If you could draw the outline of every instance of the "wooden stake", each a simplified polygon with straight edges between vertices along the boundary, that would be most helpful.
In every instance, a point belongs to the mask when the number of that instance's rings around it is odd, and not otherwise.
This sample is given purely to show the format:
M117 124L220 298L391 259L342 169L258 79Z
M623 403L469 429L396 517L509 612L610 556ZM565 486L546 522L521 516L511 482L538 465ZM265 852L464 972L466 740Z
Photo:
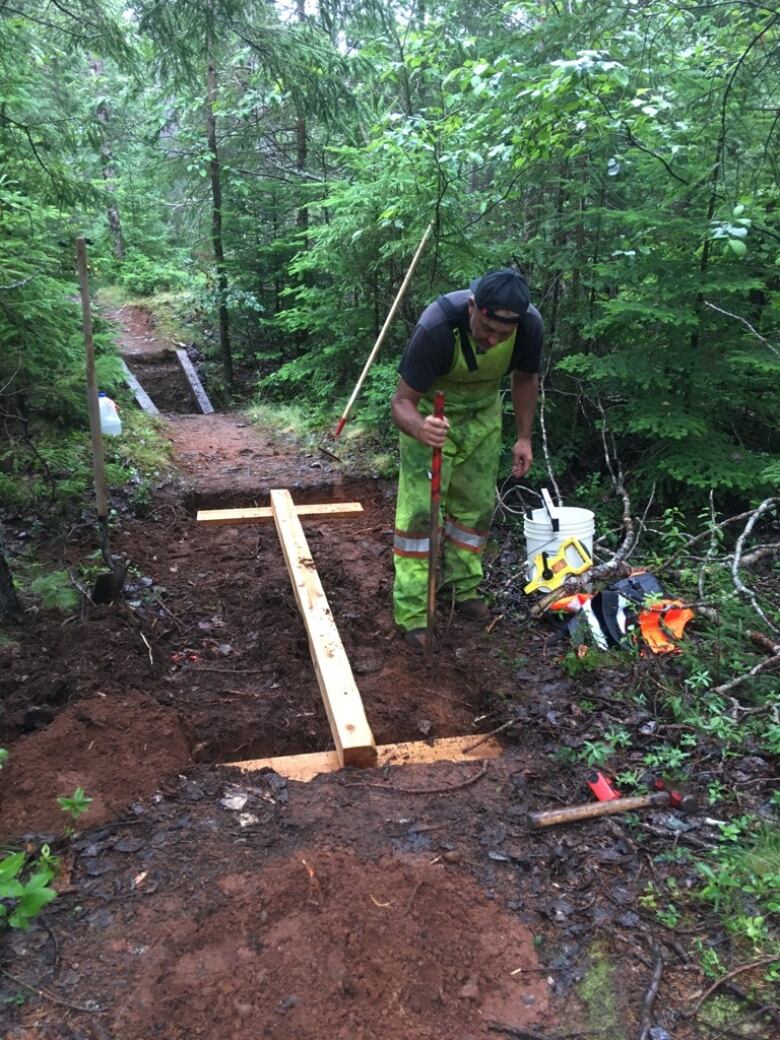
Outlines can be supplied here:
M111 566L107 525L109 504L99 407L98 389L96 384L94 346L88 280L86 247L85 238L77 238L75 242L76 260L79 277L86 359L87 398L90 426L97 511L102 552L107 563Z
M369 766L375 764L377 752L374 739L366 717L361 697L310 552L296 508L287 489L277 489L270 492L274 519L294 592L308 635L310 652L328 717L340 765Z

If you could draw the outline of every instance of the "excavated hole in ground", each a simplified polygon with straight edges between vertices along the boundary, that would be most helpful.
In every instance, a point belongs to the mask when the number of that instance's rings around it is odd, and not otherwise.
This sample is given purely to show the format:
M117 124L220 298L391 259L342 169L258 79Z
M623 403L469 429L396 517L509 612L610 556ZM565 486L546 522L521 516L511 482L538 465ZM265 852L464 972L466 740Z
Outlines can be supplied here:
M179 414L199 414L200 410L174 352L167 352L151 359L140 361L134 357L129 367L143 388L160 411Z
M294 482L284 482L281 478L274 484L272 466L266 466L264 473L248 486L245 481L235 489L192 487L186 490L182 499L183 506L194 517L199 510L252 508L270 506L270 490L287 488L296 505L302 505L358 502L366 512L371 507L384 509L387 514L387 530L392 534L395 487L381 478L349 478L337 473L325 479L315 470L308 480L305 474ZM328 522L363 526L360 516L341 519L333 518ZM309 517L304 520L304 532L313 519Z
M231 675L232 652L225 661L186 665L189 726L196 760L214 763L332 750L333 741L311 657L306 630L294 595L273 519L257 525L199 525L191 537L213 572L198 578L199 593L205 592L205 582L217 583L221 615L219 641L240 649L241 658ZM290 488L295 504L361 502L364 512L356 517L303 517L303 529L371 728L378 745L448 736L462 736L475 732L474 721L496 686L482 674L470 646L484 634L451 618L443 601L440 610L442 649L431 672L403 642L392 620L392 545L394 489L378 480L326 478L319 474L319 482ZM246 490L223 493L193 487L185 502L189 510L234 508L269 504L268 482L248 503ZM204 677L199 668L220 668Z

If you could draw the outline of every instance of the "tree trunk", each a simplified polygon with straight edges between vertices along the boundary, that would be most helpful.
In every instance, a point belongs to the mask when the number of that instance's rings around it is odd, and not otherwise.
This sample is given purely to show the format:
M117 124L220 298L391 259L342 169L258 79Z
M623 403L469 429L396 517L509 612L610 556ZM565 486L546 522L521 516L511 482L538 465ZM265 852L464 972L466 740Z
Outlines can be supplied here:
M21 607L13 583L13 579L5 555L5 544L3 526L0 522L0 622L18 618L21 613Z
M221 172L216 130L216 119L214 109L217 98L217 81L216 68L213 60L209 58L206 113L207 142L210 154L209 170L212 199L212 246L215 263L217 290L219 338L224 377L228 390L233 388L233 370L229 328L229 319L226 302L227 284L222 233L222 195Z
M308 146L307 125L305 111L301 105L298 109L296 124L296 168L301 172L305 171L308 154ZM309 221L308 206L304 204L298 208L297 219L297 225L304 234L308 231ZM299 23L304 24L306 20L305 5L305 0L296 0L296 12ZM304 238L304 248L308 250L308 239Z
M116 171L109 141L108 129L110 116L108 106L105 100L101 99L97 106L96 115L100 128L99 156L101 165L101 173L108 193L113 196L116 189ZM117 260L123 261L125 257L125 248L119 211L115 202L111 201L107 207L106 212L113 252ZM104 63L102 59L93 59L90 63L93 74L97 77L102 76L104 69Z

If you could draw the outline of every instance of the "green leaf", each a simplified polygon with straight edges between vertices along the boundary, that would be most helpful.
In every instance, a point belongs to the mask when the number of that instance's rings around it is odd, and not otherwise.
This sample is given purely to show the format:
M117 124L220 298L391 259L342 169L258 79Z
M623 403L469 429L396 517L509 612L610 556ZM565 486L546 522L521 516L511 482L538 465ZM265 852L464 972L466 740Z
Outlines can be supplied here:
M8 881L16 877L24 865L26 857L23 851L9 855L0 861L0 883Z
M747 245L742 241L735 238L730 238L728 241L728 245L735 254L740 257L744 256L747 252Z

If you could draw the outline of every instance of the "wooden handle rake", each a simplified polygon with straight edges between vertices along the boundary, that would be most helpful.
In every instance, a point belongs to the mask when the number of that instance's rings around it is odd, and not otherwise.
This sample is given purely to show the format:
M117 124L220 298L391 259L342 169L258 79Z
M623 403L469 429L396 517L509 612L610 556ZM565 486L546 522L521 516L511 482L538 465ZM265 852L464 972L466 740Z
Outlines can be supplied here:
M384 323L351 396L336 426L333 436L334 440L338 439L350 415L353 406L362 388L364 382L390 327L412 277L417 264L433 229L434 224L432 220L427 227L411 262L408 270Z

